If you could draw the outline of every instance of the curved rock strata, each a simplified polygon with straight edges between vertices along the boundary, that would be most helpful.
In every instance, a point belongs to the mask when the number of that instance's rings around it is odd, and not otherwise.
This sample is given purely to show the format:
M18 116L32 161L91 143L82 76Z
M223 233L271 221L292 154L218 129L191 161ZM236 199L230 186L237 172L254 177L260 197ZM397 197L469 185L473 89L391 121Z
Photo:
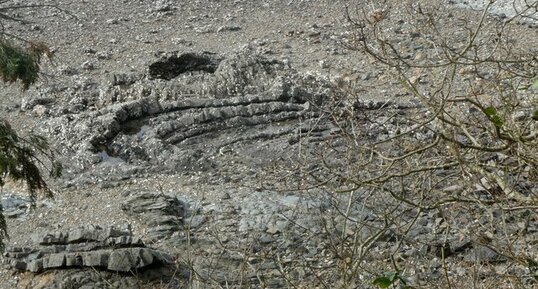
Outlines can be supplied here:
M115 75L112 82L97 92L95 86L90 85L85 93L79 93L73 101L81 104L74 111L71 106L57 107L53 117L47 120L42 127L48 135L55 135L63 156L72 156L67 172L80 173L97 166L134 168L147 172L152 170L177 172L203 170L218 167L218 157L223 151L232 151L247 158L255 156L256 162L267 162L289 153L296 143L296 134L305 131L326 131L325 136L334 129L327 120L323 119L320 107L333 87L325 80L306 75L301 75L282 63L259 56L246 49L225 58L206 53L196 54L190 53L168 56L150 65L147 78L129 75ZM104 175L114 175L108 171Z

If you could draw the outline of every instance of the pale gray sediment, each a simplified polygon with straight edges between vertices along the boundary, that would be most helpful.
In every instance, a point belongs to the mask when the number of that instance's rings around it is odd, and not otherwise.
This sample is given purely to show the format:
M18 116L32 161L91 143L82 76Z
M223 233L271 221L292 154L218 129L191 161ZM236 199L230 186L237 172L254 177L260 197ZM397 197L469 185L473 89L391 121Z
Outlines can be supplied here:
M487 8L491 14L506 20L511 18L519 23L526 24L534 27L538 27L538 1L534 0L497 0L492 3L488 0L452 0L448 2L457 6L455 7L466 8L476 10L483 10Z

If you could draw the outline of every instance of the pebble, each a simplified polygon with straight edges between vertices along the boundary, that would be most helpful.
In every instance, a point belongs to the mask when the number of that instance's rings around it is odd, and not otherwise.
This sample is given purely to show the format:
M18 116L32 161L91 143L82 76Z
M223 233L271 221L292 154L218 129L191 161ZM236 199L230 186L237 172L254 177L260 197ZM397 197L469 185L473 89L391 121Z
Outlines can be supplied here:
M86 61L81 64L81 68L85 70L94 70L95 68L95 63L93 61L87 60L89 61Z

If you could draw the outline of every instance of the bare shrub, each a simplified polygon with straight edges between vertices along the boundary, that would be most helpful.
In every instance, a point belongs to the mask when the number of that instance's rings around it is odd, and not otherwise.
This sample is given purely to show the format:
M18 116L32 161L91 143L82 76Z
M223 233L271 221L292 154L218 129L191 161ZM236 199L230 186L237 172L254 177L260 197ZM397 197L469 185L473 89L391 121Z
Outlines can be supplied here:
M483 288L490 286L521 288L536 286L538 257L536 248L538 152L538 99L535 86L538 73L538 60L535 48L538 33L513 24L534 7L519 10L519 15L501 20L491 18L489 11L493 2L477 17L471 12L461 12L463 16L433 3L419 4L412 1L365 1L364 5L347 8L347 17L355 32L347 44L347 48L367 54L373 65L381 67L384 75L388 75L394 90L402 92L399 97L376 102L366 102L342 83L342 93L334 96L332 102L321 108L338 130L337 135L319 147L303 150L305 166L301 167L302 183L299 187L307 193L327 195L332 201L332 209L320 212L328 255L323 267L311 267L329 288L354 288L374 283L381 288L395 285L430 288Z

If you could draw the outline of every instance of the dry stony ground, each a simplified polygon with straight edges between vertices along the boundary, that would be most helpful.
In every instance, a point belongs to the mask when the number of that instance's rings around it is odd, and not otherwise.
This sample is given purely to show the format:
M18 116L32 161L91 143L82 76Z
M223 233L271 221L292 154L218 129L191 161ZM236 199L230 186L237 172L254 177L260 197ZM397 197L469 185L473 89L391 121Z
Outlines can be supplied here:
M40 115L19 110L22 98L44 90L50 85L81 83L88 79L105 80L113 73L121 72L130 73L144 72L150 62L155 60L157 53L171 51L192 52L209 51L226 55L251 43L259 53L288 63L300 72L327 76L332 79L344 78L356 81L360 85L361 97L378 100L400 95L393 81L379 73L380 69L362 54L345 48L341 43L352 31L344 16L344 7L357 7L362 1L326 0L313 1L299 0L282 1L272 0L259 1L239 0L154 1L48 0L38 2L56 7L22 10L20 15L32 20L32 24L5 26L10 32L28 39L39 39L49 44L55 53L53 63L45 62L43 80L29 91L21 92L16 85L3 87L0 93L0 112L21 132L29 131L42 120ZM37 208L23 218L8 219L10 237L8 245L21 246L29 244L31 233L70 228L85 224L118 225L134 222L121 212L120 204L131 191L143 190L177 192L201 206L222 203L231 208L255 192L263 189L261 177L271 175L271 171L262 172L243 164L233 165L225 172L205 174L201 172L192 174L166 175L152 174L109 184L101 182L68 187L51 182L55 192L55 199L40 201ZM0 271L0 288L15 288L19 278L25 278L2 267ZM515 30L528 39L530 45L536 42L536 31L522 26ZM174 252L186 252L190 247L158 243L153 245ZM478 13L445 7L451 12L461 17L476 18ZM24 188L17 184L10 184L1 190L8 192L24 193ZM144 234L144 228L135 222L135 234ZM207 235L211 235L217 228L207 228ZM78 71L72 74L65 73L72 70Z

